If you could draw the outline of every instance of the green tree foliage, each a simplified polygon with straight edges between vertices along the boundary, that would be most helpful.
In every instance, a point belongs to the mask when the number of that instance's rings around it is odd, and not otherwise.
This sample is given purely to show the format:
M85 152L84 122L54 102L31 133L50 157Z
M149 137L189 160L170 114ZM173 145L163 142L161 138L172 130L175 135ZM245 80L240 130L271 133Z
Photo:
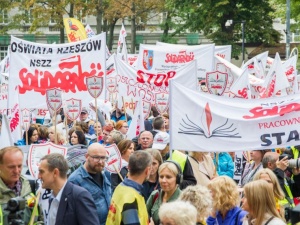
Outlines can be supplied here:
M173 35L182 32L190 31L193 32L198 32L203 31L204 35L219 45L230 44L233 46L233 57L237 57L242 49L234 43L241 41L242 34L241 29L241 21L245 21L245 38L247 43L252 42L256 42L272 44L280 41L280 34L274 30L272 26L274 15L271 14L275 11L270 5L268 0L186 0L172 0L168 5L169 9L177 9L177 17L181 19L176 21L176 29ZM232 20L236 22L229 28L225 27L226 20Z

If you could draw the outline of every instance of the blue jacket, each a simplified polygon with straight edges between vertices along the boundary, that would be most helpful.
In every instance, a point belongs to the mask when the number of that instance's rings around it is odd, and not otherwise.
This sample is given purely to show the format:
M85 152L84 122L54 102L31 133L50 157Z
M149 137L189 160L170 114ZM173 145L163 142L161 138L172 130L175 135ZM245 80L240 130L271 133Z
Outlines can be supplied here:
M218 163L217 172L219 176L224 175L228 176L232 178L234 177L234 164L232 159L228 152L222 152L220 153L219 154L219 158ZM216 166L216 155L214 158L214 163Z
M111 186L109 181L104 173L102 173L103 181L102 189L94 180L85 169L82 164L82 166L77 169L70 175L69 180L71 182L84 188L90 192L93 198L96 205L98 217L99 217L100 225L105 225L109 209L111 198Z
M221 213L219 212L217 212L216 218L211 217L211 216L207 218L207 225L242 225L243 221L243 218L248 214L246 211L242 210L238 207L235 207L233 208L227 212L225 219L223 219Z

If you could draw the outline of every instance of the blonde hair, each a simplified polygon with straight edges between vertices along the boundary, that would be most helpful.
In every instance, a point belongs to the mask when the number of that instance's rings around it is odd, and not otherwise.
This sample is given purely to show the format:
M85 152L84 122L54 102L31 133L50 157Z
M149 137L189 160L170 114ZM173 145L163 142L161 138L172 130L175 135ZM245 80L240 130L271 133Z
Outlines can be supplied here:
M171 202L163 203L159 209L159 216L160 220L162 220L166 218L171 220L175 222L176 225L194 225L196 224L196 220L197 212L196 208L188 202L181 201L177 201L179 200Z
M59 129L56 129L56 135L57 141L59 145L65 145L67 143L66 138L62 133L63 132ZM52 127L48 128L48 132L50 133L50 131L53 131L54 134L55 130L55 126L50 126Z
M262 224L262 223L265 218L265 214L266 214L277 217L277 218L281 218L280 215L277 210L276 207L275 197L271 186L264 180L256 180L248 183L244 186L244 192L249 208L251 219L256 219L255 224L259 224L258 225Z
M263 174L267 174L270 178L272 182L273 186L273 192L276 199L280 200L284 199L285 195L282 189L276 176L273 172L273 171L267 168L264 169L262 169L257 172L254 177L253 180L260 180L260 176Z
M181 193L178 199L184 201L190 202L197 210L197 222L200 222L205 221L209 214L211 210L212 204L212 198L210 193L207 187L200 185L197 185L193 186L189 186L181 192Z
M164 170L166 168L170 170L176 177L179 173L178 169L174 163L170 162L165 162L160 165L158 170L158 174L160 174L162 170Z
M238 205L240 199L239 197L239 193L237 187L237 185L234 180L227 176L219 176L212 180L208 185L208 189L210 189L213 193L214 191L213 202L213 207L221 212L222 215L224 215L231 209Z

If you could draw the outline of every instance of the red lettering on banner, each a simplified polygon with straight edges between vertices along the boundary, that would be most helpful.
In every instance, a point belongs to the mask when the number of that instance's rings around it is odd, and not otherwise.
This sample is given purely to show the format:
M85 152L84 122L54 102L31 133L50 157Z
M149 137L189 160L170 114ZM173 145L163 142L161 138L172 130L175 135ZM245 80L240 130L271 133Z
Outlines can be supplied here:
M294 67L291 66L285 73L287 76L293 74L294 70Z
M165 74L157 74L145 73L144 71L140 70L138 70L137 73L137 82L142 83L154 84L155 86L159 86L159 87L163 85L164 84L167 88L169 84L169 79L174 78L176 74L176 72L174 71L170 71Z
M166 58L165 62L167 63L171 62L174 63L186 63L191 61L194 60L194 54L195 53L191 52L188 54L187 55L186 50L182 51L180 51L178 55L174 54L166 54Z
M225 58L225 54L218 53L217 56L218 56L224 59Z
M288 126L298 124L300 124L300 117L296 118L294 118L283 120L275 121L260 123L258 124L259 128L259 129L263 129L274 128Z
M70 92L76 93L76 87L80 91L86 91L87 89L85 82L85 78L96 75L100 77L104 75L103 71L101 71L102 67L100 63L91 63L90 66L91 71L89 72L85 71L84 73L82 70L82 66L80 54L69 58L61 59L61 63L59 65L59 70L53 74L49 71L40 71L36 68L33 73L29 72L27 68L22 68L19 72L19 77L22 83L19 87L20 94L24 94L27 91L33 90L42 94L45 95L47 89L55 88L59 88L67 93ZM77 72L65 71L64 70L77 68Z
M238 95L239 95L244 98L247 99L248 99L248 97L247 88L243 88L242 90L238 90Z
M252 109L248 111L254 115L249 115L243 116L244 119L251 119L263 117L281 115L279 116L283 116L284 114L296 111L300 111L300 104L296 103L292 103L287 105L281 106L275 106L271 108L265 109L263 107L259 106Z

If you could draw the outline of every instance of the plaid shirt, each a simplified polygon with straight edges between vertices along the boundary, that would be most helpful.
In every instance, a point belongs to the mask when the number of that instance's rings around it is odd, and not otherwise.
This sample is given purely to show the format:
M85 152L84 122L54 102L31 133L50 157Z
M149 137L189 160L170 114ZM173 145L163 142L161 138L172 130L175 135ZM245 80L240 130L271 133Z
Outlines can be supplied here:
M20 196L21 194L22 186L22 182L19 180L18 180L13 187L7 187L10 189L14 192L16 196Z

